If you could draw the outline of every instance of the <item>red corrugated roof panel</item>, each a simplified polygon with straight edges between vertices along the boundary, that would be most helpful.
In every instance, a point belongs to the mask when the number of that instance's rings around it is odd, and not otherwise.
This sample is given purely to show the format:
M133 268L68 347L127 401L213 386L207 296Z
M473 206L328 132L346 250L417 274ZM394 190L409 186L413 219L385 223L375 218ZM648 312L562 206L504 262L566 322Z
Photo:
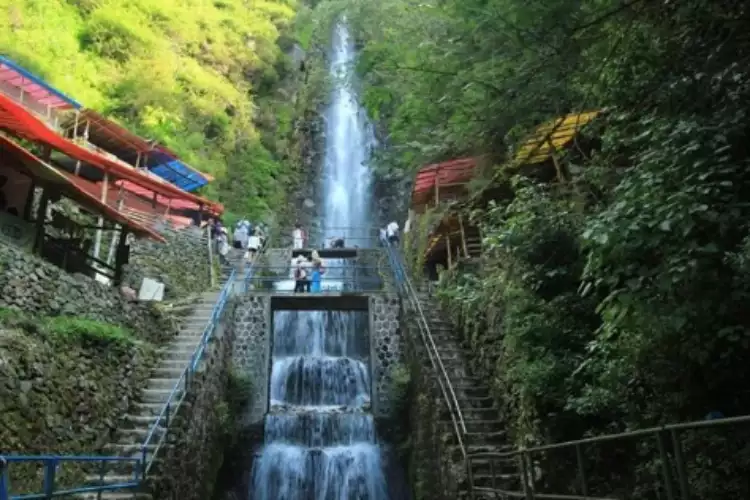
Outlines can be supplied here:
M0 127L29 140L42 142L63 153L82 162L99 167L115 176L139 186L173 199L189 200L197 205L202 204L209 210L216 213L220 213L224 210L220 204L198 197L162 180L156 176L152 176L90 150L63 137L58 134L30 112L3 94L0 94Z

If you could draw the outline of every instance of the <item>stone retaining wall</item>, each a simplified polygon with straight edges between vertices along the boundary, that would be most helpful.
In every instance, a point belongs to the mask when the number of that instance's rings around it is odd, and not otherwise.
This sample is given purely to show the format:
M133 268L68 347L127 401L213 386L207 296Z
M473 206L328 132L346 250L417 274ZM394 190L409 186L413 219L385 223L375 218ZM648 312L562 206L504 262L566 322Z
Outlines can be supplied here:
M402 346L399 319L401 310L399 297L395 295L376 294L369 297L371 365L373 412L376 417L387 416L391 411L389 392L392 382L392 371L402 360Z
M268 402L268 390L270 367L270 356L272 316L270 296L256 295L246 295L236 298L236 308L231 319L235 333L235 345L232 356L232 366L237 372L249 377L253 382L252 406L248 411L245 424L257 423L262 420L267 410Z
M204 291L210 287L210 265L207 241L195 227L177 232L168 229L162 233L168 244L145 239L137 240L131 244L129 261L124 270L123 283L137 291L141 285L143 278L150 278L165 284L165 299L179 298Z
M169 316L162 313L151 304L126 301L118 290L104 285L84 275L71 275L60 268L26 252L0 243L0 307L17 309L34 316L70 316L83 317L119 325L130 329L140 338L159 344L175 335L177 331L175 324Z

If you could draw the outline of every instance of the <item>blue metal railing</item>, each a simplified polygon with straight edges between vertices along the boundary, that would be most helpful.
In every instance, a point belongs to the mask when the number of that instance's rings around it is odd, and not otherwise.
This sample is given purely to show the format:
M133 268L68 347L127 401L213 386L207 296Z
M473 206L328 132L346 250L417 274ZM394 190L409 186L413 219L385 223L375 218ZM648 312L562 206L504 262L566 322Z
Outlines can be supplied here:
M0 456L0 500L26 500L49 499L87 493L97 493L99 498L103 492L122 490L137 490L150 470L154 459L165 439L172 416L186 396L191 381L213 335L235 281L236 271L233 270L222 288L209 320L201 336L200 342L171 392L162 410L150 428L141 448L139 457L105 456L64 456L48 455L26 456L17 455L7 456ZM132 481L108 484L88 485L58 491L55 486L55 480L58 467L65 462L70 463L85 464L100 463L100 482L105 480L106 466L117 463L132 464L133 471ZM42 462L44 469L43 493L10 495L10 485L9 466L14 463L37 463ZM244 279L243 288L246 289L248 281L252 275L254 266L250 265Z
M109 491L126 490L134 490L140 486L141 480L141 460L136 458L109 456L56 456L48 455L26 456L15 455L15 456L0 457L0 500L39 500L88 493L101 493ZM59 466L64 463L84 464L100 464L100 481L103 481L108 465L115 464L130 464L133 470L132 480L119 483L85 486L62 490L55 490L55 481ZM10 496L10 478L8 472L10 464L17 463L40 463L44 466L42 493L25 494Z

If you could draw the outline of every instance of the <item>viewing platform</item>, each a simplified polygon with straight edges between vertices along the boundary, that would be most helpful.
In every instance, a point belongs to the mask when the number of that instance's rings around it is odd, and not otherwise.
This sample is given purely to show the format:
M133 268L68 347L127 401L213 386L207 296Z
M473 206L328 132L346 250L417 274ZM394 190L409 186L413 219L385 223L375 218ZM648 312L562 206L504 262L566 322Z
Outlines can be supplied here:
M360 292L347 292L324 291L316 293L288 293L280 294L272 292L264 293L260 293L270 297L272 311L294 310L313 311L319 311L323 310L334 311L367 311L369 301L370 293Z

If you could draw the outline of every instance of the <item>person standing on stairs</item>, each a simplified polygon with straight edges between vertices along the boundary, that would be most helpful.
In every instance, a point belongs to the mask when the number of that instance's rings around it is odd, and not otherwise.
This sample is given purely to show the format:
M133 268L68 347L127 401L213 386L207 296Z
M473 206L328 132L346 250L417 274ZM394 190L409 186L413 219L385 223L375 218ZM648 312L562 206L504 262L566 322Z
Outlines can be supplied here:
M261 245L261 241L258 235L258 229L254 229L256 230L251 230L250 236L248 237L247 252L247 261L252 263L255 259L257 253Z
M294 270L294 275L295 285L294 292L297 293L305 292L305 288L306 274L301 262L298 261Z
M223 265L228 265L229 263L227 257L230 250L230 246L228 242L228 236L227 231L225 227L221 227L217 239L217 244L220 263Z
M322 275L325 272L323 266L322 261L316 251L313 251L312 258L312 270L310 290L313 294L321 291L322 287L321 286Z
M397 245L399 241L399 226L397 222L393 221L387 225L386 229L386 233L388 241L391 245Z
M300 249L304 248L306 237L305 233L301 227L300 223L296 223L295 228L292 233L293 243L293 249Z

